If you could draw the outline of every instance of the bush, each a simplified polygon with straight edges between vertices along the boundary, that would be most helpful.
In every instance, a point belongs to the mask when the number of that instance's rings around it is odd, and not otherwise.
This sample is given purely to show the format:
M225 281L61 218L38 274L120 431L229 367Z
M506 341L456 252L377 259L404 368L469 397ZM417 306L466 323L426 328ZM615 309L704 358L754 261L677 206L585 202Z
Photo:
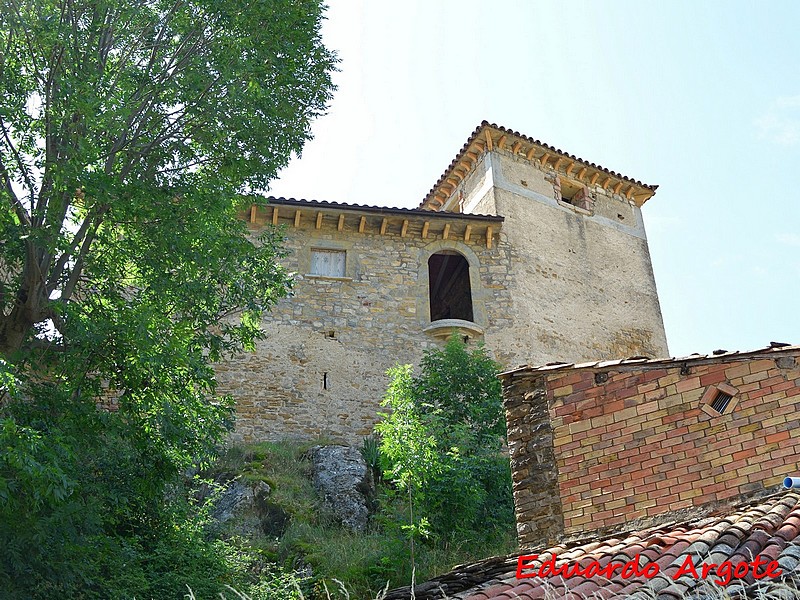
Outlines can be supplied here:
M422 360L420 375L414 376L410 365L399 366L389 370L390 382L383 404L391 410L375 428L381 437L380 449L386 476L409 501L409 530L413 536L439 538L458 532L479 531L495 527L507 528L513 525L510 466L501 450L505 442L505 427L500 384L497 375L499 365L490 358L482 345L470 351L457 336L452 336L442 351L437 349L426 351Z

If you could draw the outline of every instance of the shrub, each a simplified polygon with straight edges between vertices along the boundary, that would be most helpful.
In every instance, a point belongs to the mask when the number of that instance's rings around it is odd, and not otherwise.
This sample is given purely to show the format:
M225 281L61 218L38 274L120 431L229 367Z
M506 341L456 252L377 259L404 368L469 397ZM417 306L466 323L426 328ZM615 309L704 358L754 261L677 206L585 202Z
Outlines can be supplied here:
M390 384L382 404L391 410L375 428L381 437L380 449L386 476L409 500L411 535L441 537L454 532L477 531L494 527L509 527L513 522L510 469L507 458L501 451L505 441L505 428L500 385L497 375L499 365L490 358L482 344L471 351L457 336L452 336L442 350L427 350L421 362L421 374L414 376L410 365L399 366L389 370Z

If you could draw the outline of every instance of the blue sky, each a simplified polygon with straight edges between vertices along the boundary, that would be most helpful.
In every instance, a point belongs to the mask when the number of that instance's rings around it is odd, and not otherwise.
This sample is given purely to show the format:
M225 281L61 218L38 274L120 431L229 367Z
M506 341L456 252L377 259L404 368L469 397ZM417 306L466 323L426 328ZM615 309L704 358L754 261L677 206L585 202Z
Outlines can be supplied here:
M677 356L720 349L753 350L774 341L800 343L800 165L800 2L546 2L408 1L400 3L331 0L322 37L343 61L335 78L338 87L328 114L314 124L314 138L269 190L277 196L408 207L417 205L483 118L495 122L626 175L661 187L643 210L671 355Z

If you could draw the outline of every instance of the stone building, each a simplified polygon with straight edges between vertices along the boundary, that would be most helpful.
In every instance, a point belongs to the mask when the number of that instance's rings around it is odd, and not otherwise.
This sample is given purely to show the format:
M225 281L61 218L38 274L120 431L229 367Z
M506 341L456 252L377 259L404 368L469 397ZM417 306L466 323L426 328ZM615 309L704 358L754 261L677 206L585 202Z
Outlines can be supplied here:
M263 321L268 336L255 351L218 366L220 389L233 394L238 404L237 437L245 439L308 438L320 436L352 443L371 432L387 382L385 371L395 363L417 363L424 349L440 343L454 330L469 340L482 341L502 365L667 355L666 341L641 212L642 206L657 189L508 129L484 122L478 127L416 210L271 197L267 207L252 207L244 217L255 235L268 224L284 226L289 254L285 264L297 275L292 296L281 301Z

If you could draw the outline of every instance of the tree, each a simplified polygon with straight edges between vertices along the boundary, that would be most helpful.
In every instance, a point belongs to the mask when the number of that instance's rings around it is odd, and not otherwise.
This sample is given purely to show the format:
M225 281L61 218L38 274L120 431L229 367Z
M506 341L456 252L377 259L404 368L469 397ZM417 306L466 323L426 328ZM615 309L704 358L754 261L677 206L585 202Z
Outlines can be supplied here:
M309 136L309 121L323 111L332 89L329 76L334 60L318 39L321 8L316 1L176 0L125 1L103 0L29 2L5 0L0 5L0 168L3 231L0 330L0 355L7 357L24 346L37 324L50 320L67 337L65 307L106 283L122 292L132 274L129 266L146 258L151 268L136 275L191 279L200 258L237 231L230 225L230 207L238 192L263 189ZM124 263L110 267L104 253L130 253Z
M330 78L336 59L320 42L322 8L317 0L41 0L0 0L0 376L0 442L7 453L0 458L0 545L9 550L0 561L0 581L45 585L43 594L57 594L52 581L85 588L98 557L88 550L156 531L168 482L216 442L230 423L231 399L216 397L212 361L251 346L259 334L260 314L288 290L288 275L277 263L281 238L273 231L254 244L237 216L243 196L262 190L310 136L310 121L324 111L333 89ZM101 400L113 401L113 413L95 410ZM86 558L83 573L68 561ZM59 557L71 557L54 576Z
M484 347L479 346L470 351L457 336L452 336L443 349L428 350L424 354L419 375L413 377L410 364L389 370L390 384L383 404L391 409L376 427L381 439L381 453L386 458L386 476L412 499L416 521L411 529L420 529L418 523L429 524L432 533L441 537L457 531L474 531L513 523L509 459L501 453L506 431L500 382L497 376L499 365L488 356Z

